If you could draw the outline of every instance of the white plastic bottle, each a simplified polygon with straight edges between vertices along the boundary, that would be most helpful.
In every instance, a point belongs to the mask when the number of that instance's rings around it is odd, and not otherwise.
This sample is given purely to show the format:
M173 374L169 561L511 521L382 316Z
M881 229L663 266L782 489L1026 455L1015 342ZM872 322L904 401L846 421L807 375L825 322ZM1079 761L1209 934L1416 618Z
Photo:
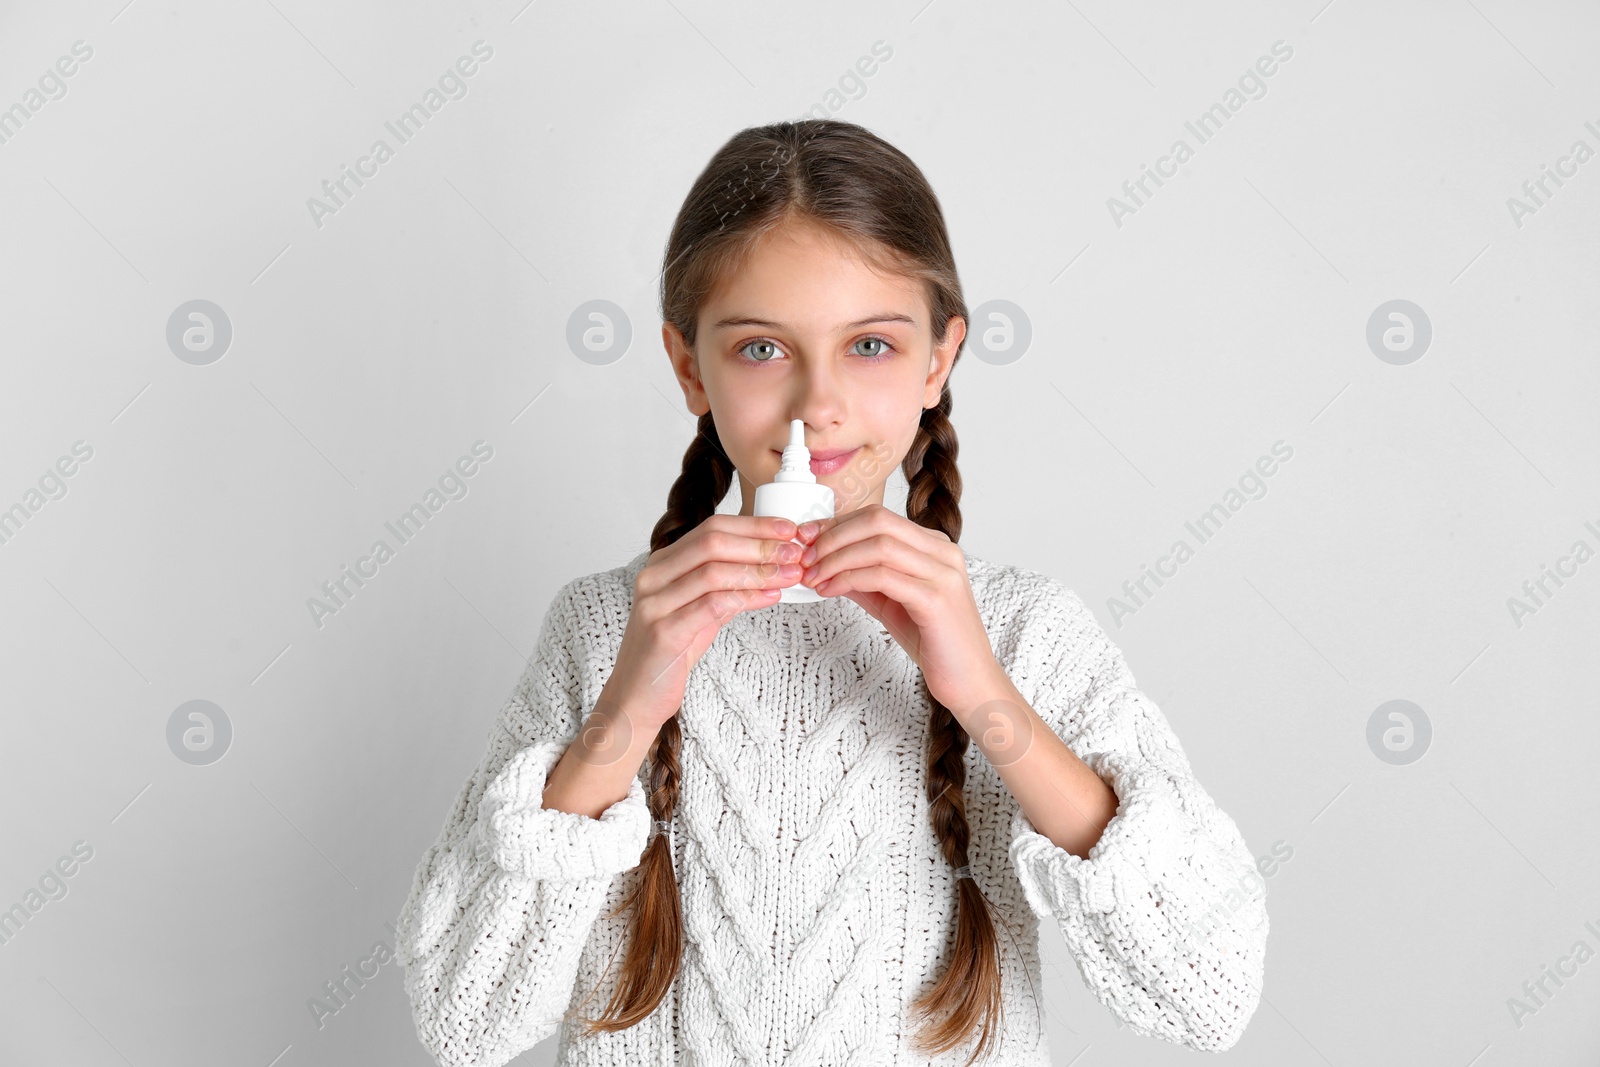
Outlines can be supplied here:
M829 486L817 482L810 468L810 453L804 438L804 420L794 418L791 422L790 442L783 451L781 466L773 482L756 487L752 512L756 516L774 516L788 518L798 525L808 521L834 517L835 494ZM780 602L795 603L811 603L828 599L807 586L797 584L780 589Z

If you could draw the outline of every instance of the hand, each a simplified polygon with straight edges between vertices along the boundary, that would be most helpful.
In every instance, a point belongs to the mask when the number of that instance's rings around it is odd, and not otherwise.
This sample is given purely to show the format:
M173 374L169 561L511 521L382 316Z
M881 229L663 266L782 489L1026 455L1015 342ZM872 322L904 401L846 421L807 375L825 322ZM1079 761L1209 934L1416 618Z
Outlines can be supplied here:
M762 608L777 602L780 588L796 584L802 569L797 562L803 546L793 543L797 525L784 518L714 514L673 544L652 552L635 578L633 603L613 669L600 700L611 715L620 715L627 732L648 731L651 736L681 708L689 671L714 640L721 626L741 611Z
M801 582L825 596L843 595L856 602L883 625L923 671L931 696L958 716L1009 687L1009 679L994 655L974 599L962 549L942 532L921 526L878 503L835 517L801 524L798 537L808 546L800 561L808 567Z

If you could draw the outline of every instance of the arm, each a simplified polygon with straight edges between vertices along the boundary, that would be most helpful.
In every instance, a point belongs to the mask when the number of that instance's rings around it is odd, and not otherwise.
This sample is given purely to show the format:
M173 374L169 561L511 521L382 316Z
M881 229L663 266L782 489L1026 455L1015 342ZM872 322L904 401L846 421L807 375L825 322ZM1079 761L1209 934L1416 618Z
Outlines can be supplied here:
M1137 687L1122 655L1077 596L1051 579L1017 635L1014 678L1020 691L1061 739L1116 792L1117 811L1083 859L1039 833L1020 807L1013 820L1010 855L1030 906L1041 918L1053 915L1085 981L1096 997L1136 1032L1208 1051L1223 1051L1237 1042L1260 1000L1268 924L1263 881L1236 825L1201 787L1164 715Z
M496 720L483 761L463 788L435 844L423 855L399 920L397 950L420 1039L440 1064L498 1067L555 1032L569 1001L583 948L616 875L639 864L650 824L641 782L635 776L626 796L595 817L541 806L546 776L562 758L583 722L582 684L575 657L582 631L570 624L569 607L584 591L576 581L558 592L543 620L537 650Z

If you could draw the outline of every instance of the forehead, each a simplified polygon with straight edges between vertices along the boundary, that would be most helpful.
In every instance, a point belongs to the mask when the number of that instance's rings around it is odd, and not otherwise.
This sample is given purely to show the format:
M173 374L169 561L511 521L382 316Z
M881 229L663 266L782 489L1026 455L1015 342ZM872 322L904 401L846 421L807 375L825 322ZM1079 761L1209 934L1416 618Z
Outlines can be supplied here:
M799 330L831 331L846 323L890 311L906 315L924 328L927 316L922 286L917 279L875 266L855 243L837 232L812 224L797 223L781 227L763 235L753 246L744 263L725 277L704 306L702 323L710 324L729 317L748 317L783 323ZM881 250L880 259L893 261L892 252Z

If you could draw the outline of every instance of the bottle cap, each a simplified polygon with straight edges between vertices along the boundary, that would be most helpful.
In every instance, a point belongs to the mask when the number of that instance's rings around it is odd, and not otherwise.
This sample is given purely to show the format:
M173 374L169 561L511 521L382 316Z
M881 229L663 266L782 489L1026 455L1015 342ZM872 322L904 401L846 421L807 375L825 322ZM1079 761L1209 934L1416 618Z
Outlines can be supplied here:
M781 467L774 477L775 482L798 482L815 483L816 479L810 468L810 453L804 439L804 422L801 418L790 421L790 441L783 451Z

